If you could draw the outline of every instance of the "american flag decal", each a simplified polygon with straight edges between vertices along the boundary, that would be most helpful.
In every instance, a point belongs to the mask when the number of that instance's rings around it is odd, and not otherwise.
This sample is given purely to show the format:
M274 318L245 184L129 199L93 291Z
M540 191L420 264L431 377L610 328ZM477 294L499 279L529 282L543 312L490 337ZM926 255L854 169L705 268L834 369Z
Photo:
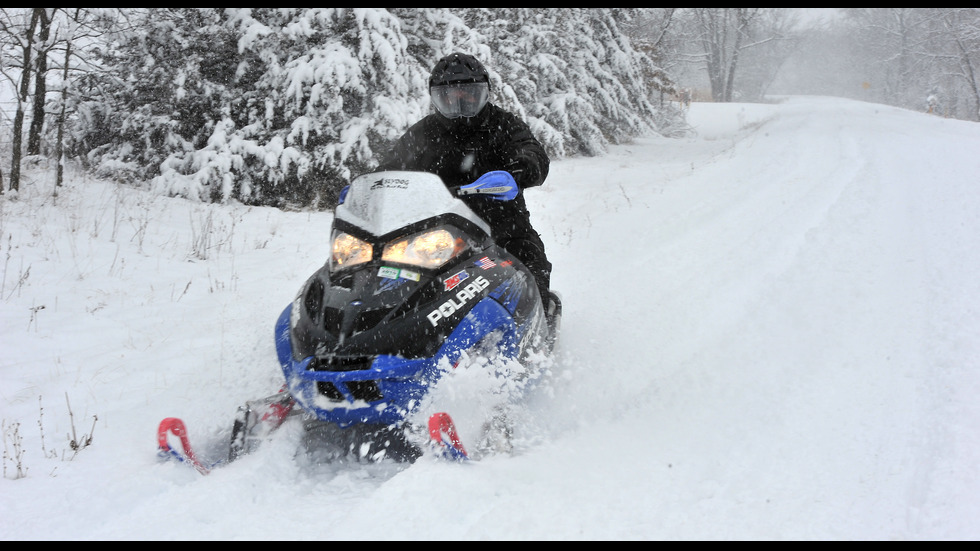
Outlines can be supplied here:
M484 270L486 270L496 266L496 263L495 263L487 257L484 257L474 262L475 265Z

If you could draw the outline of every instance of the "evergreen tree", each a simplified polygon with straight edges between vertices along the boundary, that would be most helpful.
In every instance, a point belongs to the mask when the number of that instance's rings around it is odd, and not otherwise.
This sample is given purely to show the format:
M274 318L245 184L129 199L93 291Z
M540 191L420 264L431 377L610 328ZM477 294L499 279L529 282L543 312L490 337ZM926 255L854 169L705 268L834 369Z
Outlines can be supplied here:
M223 109L236 95L233 88L237 55L234 39L220 25L220 13L214 10L183 8L171 9L151 8L135 17L135 26L115 34L114 47L103 50L100 61L105 71L89 73L79 81L80 95L88 99L75 106L77 113L73 147L85 151L103 176L114 175L125 179L144 180L154 176L172 153L192 151L206 146L216 122L220 120Z
M501 24L493 25L492 49L500 60L505 82L512 87L522 110L526 111L533 129L554 154L561 156L582 154L593 155L604 153L610 143L619 143L639 134L653 130L656 110L648 101L649 94L643 75L651 63L648 57L632 48L627 37L618 28L618 19L631 16L630 10L594 8L543 9L539 8L505 8L493 10Z
M240 36L239 49L258 62L261 74L241 101L242 121L226 120L209 146L215 154L182 156L194 165L221 157L221 147L243 160L242 187L223 188L222 200L232 197L266 203L332 204L338 190L355 174L375 163L375 151L398 135L408 121L420 117L418 100L424 89L424 76L407 55L399 21L385 10L344 8L229 10L227 27ZM165 170L156 181L165 187L181 179Z

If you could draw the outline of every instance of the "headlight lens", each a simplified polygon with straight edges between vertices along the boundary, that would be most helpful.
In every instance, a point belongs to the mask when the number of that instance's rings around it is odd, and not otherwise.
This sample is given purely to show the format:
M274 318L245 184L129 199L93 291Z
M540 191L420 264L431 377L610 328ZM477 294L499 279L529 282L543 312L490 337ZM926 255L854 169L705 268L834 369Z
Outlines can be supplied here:
M466 241L454 234L449 227L445 226L424 231L388 243L383 249L382 260L386 262L406 264L431 269L438 268L468 248Z
M347 268L356 265L368 262L372 259L373 253L373 246L369 243L358 238L341 231L334 233L331 260L331 269L334 270Z
M460 231L450 226L440 226L391 241L384 246L381 260L386 263L396 263L428 269L437 269L469 248ZM374 250L373 244L339 230L334 232L330 262L330 271L339 271L372 261Z

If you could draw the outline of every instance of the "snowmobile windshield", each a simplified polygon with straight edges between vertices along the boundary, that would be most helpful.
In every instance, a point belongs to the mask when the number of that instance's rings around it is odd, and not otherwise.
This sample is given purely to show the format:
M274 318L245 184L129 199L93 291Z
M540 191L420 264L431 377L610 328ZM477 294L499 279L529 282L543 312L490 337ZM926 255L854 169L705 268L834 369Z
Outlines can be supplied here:
M461 117L473 117L479 114L489 99L489 84L485 82L478 83L452 84L433 86L430 90L432 102L437 111L448 119L455 119Z

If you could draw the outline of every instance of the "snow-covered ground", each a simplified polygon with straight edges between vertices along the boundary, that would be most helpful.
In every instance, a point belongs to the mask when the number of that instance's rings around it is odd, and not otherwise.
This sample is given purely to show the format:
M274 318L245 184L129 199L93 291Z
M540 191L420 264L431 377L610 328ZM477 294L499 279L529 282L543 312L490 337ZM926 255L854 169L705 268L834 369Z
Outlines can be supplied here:
M281 382L272 341L273 322L307 277L326 260L330 214L202 204L159 197L75 175L54 199L51 173L31 169L18 197L0 196L0 414L4 430L4 472L0 482L0 539L184 539L409 540L636 539L979 539L980 524L980 125L849 100L803 96L772 104L693 104L688 115L697 138L645 138L598 158L555 161L547 183L526 195L555 267L553 285L564 294L563 344L546 384L527 398L514 452L460 465L425 457L411 465L318 465L297 454L298 429L288 425L255 453L204 478L189 467L156 459L155 430L162 417L181 416L199 443L225 435L238 405L277 390Z

